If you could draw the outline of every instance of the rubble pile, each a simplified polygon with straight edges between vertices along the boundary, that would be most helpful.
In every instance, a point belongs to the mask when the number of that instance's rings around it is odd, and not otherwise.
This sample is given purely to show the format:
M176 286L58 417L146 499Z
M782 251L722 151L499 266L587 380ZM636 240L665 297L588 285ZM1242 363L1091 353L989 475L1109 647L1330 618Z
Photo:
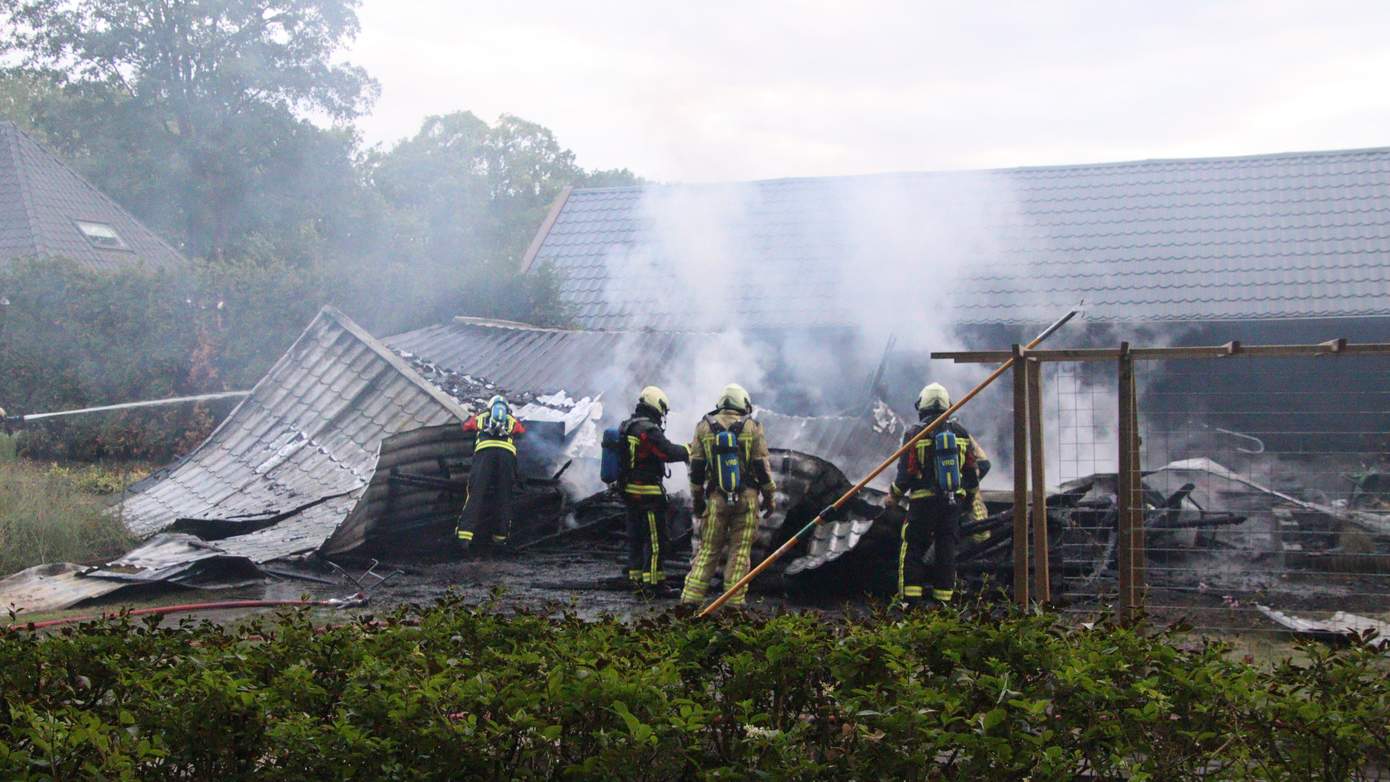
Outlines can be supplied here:
M470 411L481 411L492 396L500 394L505 396L510 404L516 408L536 401L542 395L505 389L483 378L478 378L432 362L406 351L399 351L395 353L410 364L411 368L433 385L452 397Z

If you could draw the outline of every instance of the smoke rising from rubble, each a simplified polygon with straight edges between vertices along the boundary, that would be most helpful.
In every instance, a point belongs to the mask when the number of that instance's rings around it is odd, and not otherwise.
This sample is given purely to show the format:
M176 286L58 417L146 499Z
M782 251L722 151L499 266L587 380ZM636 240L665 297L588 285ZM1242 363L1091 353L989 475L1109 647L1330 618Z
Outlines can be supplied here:
M1028 224L1012 185L1002 175L980 172L908 176L873 176L807 183L793 180L778 183L648 187L645 192L636 246L613 249L608 259L609 281L604 293L609 309L661 330L709 333L669 361L664 378L632 378L631 383L660 382L673 400L668 430L674 438L686 438L726 383L737 382L749 389L756 405L800 415L863 414L872 402L868 382L891 335L897 342L883 387L885 398L904 417L912 417L912 402L922 384L936 380L959 396L983 378L988 368L926 360L931 351L963 348L959 326L973 303L1020 297L1028 279L1025 261L1009 262L1008 233ZM960 416L996 456L996 476L1007 478L1006 440L1011 424L1007 396L996 396L993 405L974 404ZM1006 274L1013 279L1012 288L989 284ZM618 356L615 366L641 366L639 361ZM1074 302L1041 302L1048 312Z

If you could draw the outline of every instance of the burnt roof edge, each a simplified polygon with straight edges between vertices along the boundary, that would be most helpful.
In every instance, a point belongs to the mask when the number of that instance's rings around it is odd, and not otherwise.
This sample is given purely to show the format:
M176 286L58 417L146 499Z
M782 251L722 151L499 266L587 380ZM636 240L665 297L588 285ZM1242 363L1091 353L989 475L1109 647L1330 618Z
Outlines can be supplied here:
M325 305L320 309L319 317L327 317L355 337L400 373L407 379L426 393L460 421L466 420L471 414L455 400L415 371L410 365L387 346L339 310L331 305Z

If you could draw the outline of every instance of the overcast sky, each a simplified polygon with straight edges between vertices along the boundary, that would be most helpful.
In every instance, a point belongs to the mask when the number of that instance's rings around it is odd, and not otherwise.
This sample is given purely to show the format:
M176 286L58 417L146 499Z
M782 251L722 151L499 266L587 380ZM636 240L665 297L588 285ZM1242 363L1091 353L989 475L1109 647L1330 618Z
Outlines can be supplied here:
M979 2L609 2L460 2L456 0L362 0L360 36L350 57L381 81L382 99L360 124L369 143L392 141L414 132L425 115L467 109L490 121L507 112L547 125L590 168L626 167L657 181L695 181L1089 162L1156 157L1226 155L1390 145L1390 2Z

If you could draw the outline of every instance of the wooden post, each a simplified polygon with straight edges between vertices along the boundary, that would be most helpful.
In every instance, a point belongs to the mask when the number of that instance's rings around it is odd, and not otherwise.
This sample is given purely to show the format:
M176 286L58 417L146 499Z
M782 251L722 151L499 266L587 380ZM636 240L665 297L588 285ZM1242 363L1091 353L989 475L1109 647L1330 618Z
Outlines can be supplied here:
M1131 559L1133 566L1132 604L1136 609L1142 607L1146 600L1146 547L1145 516L1142 479L1143 466L1142 453L1142 436L1139 424L1139 399L1137 393L1136 372L1130 371L1130 406L1131 456L1132 473L1131 488L1133 500L1131 504Z
M1033 571L1032 598L1041 604L1050 602L1050 587L1045 472L1045 461L1042 411L1041 362L1029 358L1026 362L1026 372L1029 418L1029 448L1032 483Z
M1116 488L1117 508L1117 556L1119 591L1118 609L1121 619L1127 621L1133 618L1135 605L1134 514L1138 500L1136 488L1135 440L1137 435L1133 426L1135 402L1133 376L1133 359L1128 342L1123 342L1118 363L1118 443Z
M1016 343L1012 348L1014 359L1012 370L1013 386L1013 426L1014 498L1013 521L1013 592L1015 601L1020 608L1027 608L1029 604L1028 507L1028 401L1025 364L1020 346Z

